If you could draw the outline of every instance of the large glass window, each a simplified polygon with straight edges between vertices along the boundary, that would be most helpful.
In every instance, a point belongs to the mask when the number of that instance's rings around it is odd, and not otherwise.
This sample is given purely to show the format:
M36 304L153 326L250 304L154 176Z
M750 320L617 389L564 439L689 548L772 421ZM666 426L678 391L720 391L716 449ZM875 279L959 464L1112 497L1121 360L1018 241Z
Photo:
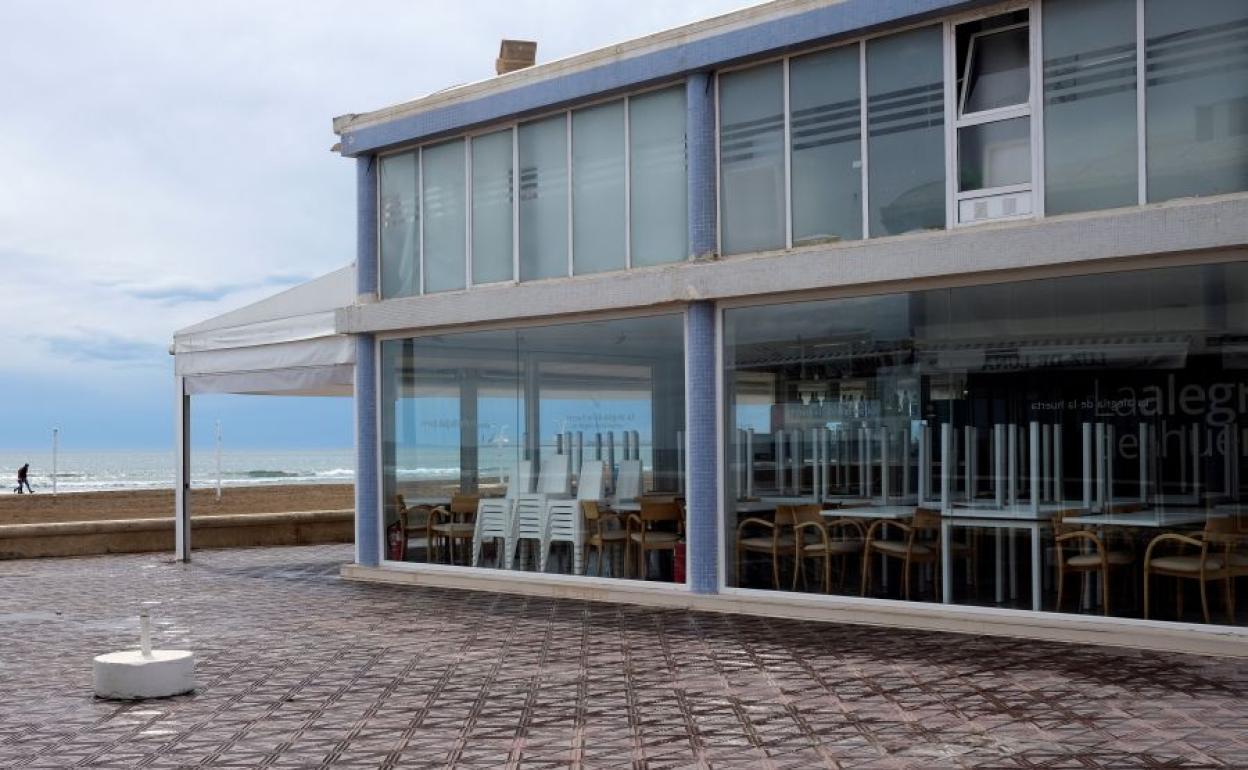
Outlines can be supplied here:
M795 58L790 61L790 101L793 244L800 245L859 239L862 235L862 207L861 104L859 89L859 46L846 47Z
M465 144L463 139L425 148L422 152L423 184L422 208L423 212L424 236L425 289L426 293L465 288L466 201L465 158Z
M380 163L380 241L381 297L386 298L410 296L419 293L420 249L420 225L418 197L419 183L418 153L410 152L381 158Z
M685 142L686 108L684 87L676 87L629 98L630 232L631 264L636 267L682 261L688 257L687 208L688 183Z
M1145 50L1148 76L1146 95L1147 165L1147 192L1150 201L1248 190L1248 42L1248 4L1239 0L1203 0L1186 3L1151 0L1145 4Z
M867 41L867 67L869 203L869 233L872 237L944 228L946 210L942 28L928 27Z
M732 309L724 313L726 574L729 585L951 603L1225 623L1231 609L1220 599L1231 587L1220 565L1248 559L1248 511L1243 473L1248 445L1248 263L1240 262ZM1209 615L1197 600L1203 568ZM1248 609L1240 602L1232 623L1248 621Z
M623 269L626 265L625 121L624 102L615 102L572 112L572 172L573 248L574 274L582 274Z
M684 540L684 332L681 314L391 340L381 342L381 424L383 455L383 520L389 559L547 572L670 580L677 579L676 552Z
M1045 160L1045 213L1057 214L1134 205L1138 200L1138 169L1135 0L1045 0L1043 16Z
M783 63L778 62L719 76L720 142L721 249L726 255L783 248L786 242L786 217L784 125L784 88Z
M520 245L520 281L568 275L568 205L567 117L563 114L520 126L518 136L520 171L519 229Z
M473 282L477 284L510 280L513 276L513 158L512 131L507 130L472 138L472 264Z

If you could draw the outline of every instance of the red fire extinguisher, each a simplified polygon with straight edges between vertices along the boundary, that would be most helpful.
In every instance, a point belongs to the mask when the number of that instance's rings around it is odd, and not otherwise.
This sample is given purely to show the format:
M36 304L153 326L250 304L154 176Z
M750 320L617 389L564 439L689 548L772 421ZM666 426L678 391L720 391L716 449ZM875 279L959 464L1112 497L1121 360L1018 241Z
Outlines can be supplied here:
M686 582L686 545L684 541L680 541L675 545L673 563L673 579L675 583L682 584Z
M401 522L394 522L387 527L387 559L394 561L400 561L404 560L405 542L405 538L403 526Z

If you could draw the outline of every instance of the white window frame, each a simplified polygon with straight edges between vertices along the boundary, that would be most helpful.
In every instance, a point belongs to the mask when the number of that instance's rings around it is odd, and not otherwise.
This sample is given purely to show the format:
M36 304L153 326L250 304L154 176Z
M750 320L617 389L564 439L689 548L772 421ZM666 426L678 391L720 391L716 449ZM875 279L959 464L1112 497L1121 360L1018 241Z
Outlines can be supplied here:
M1039 32L1039 1L1008 4L945 20L946 128L946 209L948 229L977 226L990 223L1031 219L1043 217L1042 152L1040 136L1043 130L1040 105L1042 101L1042 50ZM1030 182L962 191L960 187L960 129L1020 118L1029 118ZM964 112L969 76L976 39L1020 28L1028 28L1028 98L1025 102L968 114ZM960 222L961 202L1024 192L1031 193L1031 212L971 222ZM957 69L957 33L960 25L1023 10L1028 12L1028 20L974 33L968 41L967 57L960 74Z

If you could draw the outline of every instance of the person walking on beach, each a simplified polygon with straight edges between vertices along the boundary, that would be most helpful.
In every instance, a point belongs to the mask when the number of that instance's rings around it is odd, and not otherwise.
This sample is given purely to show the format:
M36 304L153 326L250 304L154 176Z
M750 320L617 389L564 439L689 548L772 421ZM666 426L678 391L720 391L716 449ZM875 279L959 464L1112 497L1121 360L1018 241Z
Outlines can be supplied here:
M16 494L23 494L23 485L28 492L33 493L33 488L31 488L28 478L28 474L29 464L27 463L17 470L17 488L14 490Z

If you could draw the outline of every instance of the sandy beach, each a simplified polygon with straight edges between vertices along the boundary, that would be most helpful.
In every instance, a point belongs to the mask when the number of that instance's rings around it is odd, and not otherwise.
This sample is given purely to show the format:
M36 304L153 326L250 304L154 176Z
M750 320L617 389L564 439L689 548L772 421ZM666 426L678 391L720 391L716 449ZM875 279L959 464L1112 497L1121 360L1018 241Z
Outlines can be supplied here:
M86 492L53 495L46 493L0 496L0 525L173 517L174 500L173 489L159 490ZM192 492L192 515L242 514L347 509L353 508L353 486L349 484L305 484L224 488L221 502L216 500L215 489L197 489Z

